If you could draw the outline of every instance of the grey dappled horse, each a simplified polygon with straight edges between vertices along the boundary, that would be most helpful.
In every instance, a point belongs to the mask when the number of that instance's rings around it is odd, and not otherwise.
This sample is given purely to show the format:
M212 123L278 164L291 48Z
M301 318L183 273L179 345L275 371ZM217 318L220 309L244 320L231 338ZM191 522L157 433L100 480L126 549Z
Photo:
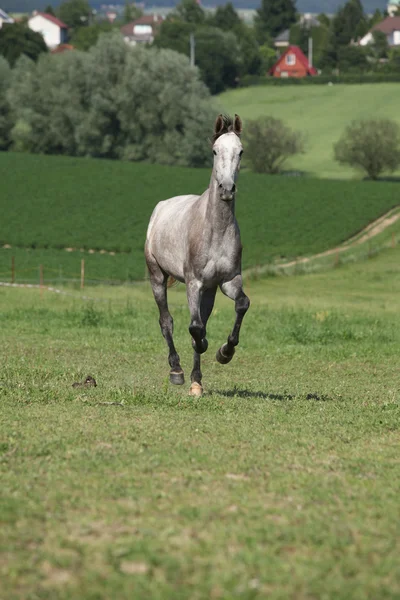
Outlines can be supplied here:
M201 383L200 355L207 350L206 325L213 308L218 286L224 294L235 301L236 321L226 343L217 351L216 358L219 363L225 364L231 361L239 341L239 334L243 318L251 303L242 288L241 263L242 248L239 229L235 216L236 181L243 151L240 139L242 123L238 115L233 119L220 114L216 121L213 142L214 164L209 188L201 196L193 195L178 196L158 203L154 210L149 223L145 247L145 255L154 297L159 309L161 331L169 347L170 381L178 386L184 383L184 375L173 340L173 321L167 304L167 284L169 276L186 284L188 302L191 319L189 330L194 350L194 363L191 375L190 395L201 396L203 390Z

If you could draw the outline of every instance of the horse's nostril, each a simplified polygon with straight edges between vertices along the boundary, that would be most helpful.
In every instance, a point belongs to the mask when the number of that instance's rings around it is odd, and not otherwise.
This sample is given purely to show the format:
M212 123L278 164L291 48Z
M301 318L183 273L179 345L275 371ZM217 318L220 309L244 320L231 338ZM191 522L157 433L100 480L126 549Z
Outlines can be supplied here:
M237 185L233 184L231 191L234 192L236 191L236 186Z

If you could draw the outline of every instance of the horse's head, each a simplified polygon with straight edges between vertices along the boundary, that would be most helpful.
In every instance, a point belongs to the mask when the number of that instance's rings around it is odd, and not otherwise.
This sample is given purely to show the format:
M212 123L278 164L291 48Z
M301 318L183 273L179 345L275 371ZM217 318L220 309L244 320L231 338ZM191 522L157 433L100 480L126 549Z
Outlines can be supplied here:
M242 121L238 115L233 119L225 115L220 114L216 120L213 139L214 167L214 176L218 185L218 189L221 200L228 201L233 200L236 189L236 181L240 166L240 161L243 151L240 137L242 130Z

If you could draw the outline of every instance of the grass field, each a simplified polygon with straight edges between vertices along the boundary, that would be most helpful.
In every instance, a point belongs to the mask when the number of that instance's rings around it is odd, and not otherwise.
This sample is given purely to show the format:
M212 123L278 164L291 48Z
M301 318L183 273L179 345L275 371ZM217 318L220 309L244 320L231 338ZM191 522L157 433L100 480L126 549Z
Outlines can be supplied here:
M379 84L315 86L265 87L254 87L228 91L219 97L220 104L230 113L238 113L244 120L244 127L247 119L252 120L264 114L280 118L292 128L302 131L306 138L306 153L293 158L288 164L288 168L301 171L313 176L327 178L360 178L359 174L353 170L339 165L333 158L333 145L339 138L347 125L354 119L367 118L390 118L400 123L400 115L398 109L398 103L400 84L396 83Z
M40 294L37 290L0 289L0 344L1 521L0 535L3 555L0 567L1 599L97 600L102 599L288 599L394 599L400 597L398 493L400 323L398 317L400 286L400 249L393 249L367 262L320 274L250 282L251 309L245 319L240 346L232 363L224 368L215 362L214 354L233 324L233 304L220 296L209 326L210 351L204 356L204 398L195 401L187 396L188 388L169 387L166 353L148 286L92 288L93 304L75 298ZM170 290L177 344L188 379L191 359L184 286ZM89 373L97 379L98 387L86 390L70 387Z
M0 199L0 244L11 244L12 249L0 249L0 276L9 279L12 254L16 258L17 279L37 281L39 265L44 264L46 277L60 281L75 274L79 277L81 255L85 257L88 278L113 280L142 279L144 274L143 247L148 220L155 205L159 200L182 193L200 193L208 186L210 170L187 169L96 160L0 153L2 184ZM237 211L245 249L244 268L271 262L277 257L293 257L316 253L335 246L347 239L399 202L399 185L391 182L330 181L285 177L260 176L244 170L240 175ZM116 256L80 253L79 248L127 252ZM66 253L65 247L77 248L78 252Z

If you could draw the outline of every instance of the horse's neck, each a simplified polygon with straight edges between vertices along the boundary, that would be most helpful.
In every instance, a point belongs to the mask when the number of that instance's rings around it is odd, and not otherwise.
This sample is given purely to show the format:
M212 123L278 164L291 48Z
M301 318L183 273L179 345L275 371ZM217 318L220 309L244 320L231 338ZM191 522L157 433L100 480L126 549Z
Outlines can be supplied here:
M229 224L233 223L235 219L235 199L228 201L221 200L218 189L218 184L212 173L210 184L208 191L207 208L207 215L215 226L219 226L223 232Z

